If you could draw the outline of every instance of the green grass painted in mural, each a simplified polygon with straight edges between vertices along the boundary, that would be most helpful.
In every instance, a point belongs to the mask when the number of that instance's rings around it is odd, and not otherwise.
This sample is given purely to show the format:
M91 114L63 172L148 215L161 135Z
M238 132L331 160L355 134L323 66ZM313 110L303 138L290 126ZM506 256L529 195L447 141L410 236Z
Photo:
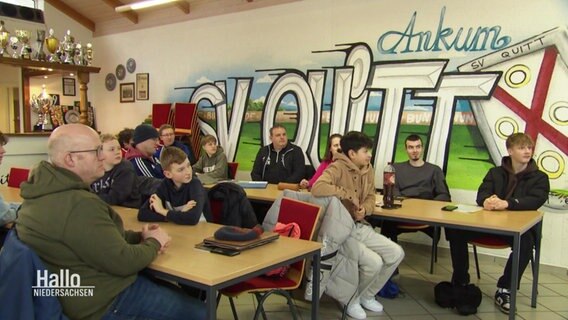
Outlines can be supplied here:
M493 166L478 129L474 126L454 125L452 131L447 171L447 181L450 188L469 190L477 190L478 187L487 171ZM256 155L261 145L260 136L260 123L245 123L243 126L236 158L240 171L250 172ZM421 135L427 145L426 136L429 130L429 126L409 125L402 125L399 130L397 145L395 152L395 162L407 160L404 144L404 140L409 134L414 133ZM321 124L320 143L320 155L323 155L329 130L329 123ZM377 126L373 124L365 124L363 131L373 139L376 134ZM296 123L284 123L289 134L295 132ZM293 136L288 137L293 140Z

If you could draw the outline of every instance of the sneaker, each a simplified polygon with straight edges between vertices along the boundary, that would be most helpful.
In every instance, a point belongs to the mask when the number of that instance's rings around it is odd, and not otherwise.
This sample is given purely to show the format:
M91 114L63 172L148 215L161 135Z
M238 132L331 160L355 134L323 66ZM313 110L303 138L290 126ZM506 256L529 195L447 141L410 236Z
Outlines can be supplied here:
M304 294L304 299L307 301L312 301L312 297L313 285L310 279L306 282L306 286Z
M510 293L508 289L502 288L500 288L496 291L495 296L495 304L498 305L501 311L507 314L509 314L510 306Z
M348 305L347 310L347 315L352 318L360 320L366 319L367 316L366 313L362 307L359 303L353 303Z
M366 309L373 312L381 312L383 311L383 307L382 304L375 299L373 298L361 298L361 305Z

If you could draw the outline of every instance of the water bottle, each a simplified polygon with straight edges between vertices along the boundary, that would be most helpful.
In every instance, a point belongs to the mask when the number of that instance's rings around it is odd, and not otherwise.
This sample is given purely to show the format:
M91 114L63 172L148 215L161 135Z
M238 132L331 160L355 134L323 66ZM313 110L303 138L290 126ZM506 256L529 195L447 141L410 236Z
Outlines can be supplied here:
M383 180L383 208L394 208L394 197L395 175L395 169L391 162L388 162L387 167L386 165L384 169Z

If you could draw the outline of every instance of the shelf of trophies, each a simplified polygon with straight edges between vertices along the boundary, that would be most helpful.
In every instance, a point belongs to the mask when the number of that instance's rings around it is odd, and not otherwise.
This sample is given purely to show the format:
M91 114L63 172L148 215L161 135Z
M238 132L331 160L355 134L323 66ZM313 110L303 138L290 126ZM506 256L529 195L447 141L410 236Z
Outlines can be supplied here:
M27 30L15 30L13 37L5 30L3 20L0 25L0 64L20 67L22 78L22 90L24 121L24 132L28 132L38 128L31 126L31 119L30 108L24 106L33 106L35 97L30 93L30 78L41 76L57 75L68 76L73 73L79 82L79 111L80 115L79 122L88 125L88 104L87 91L91 73L99 73L101 68L92 66L93 51L90 43L84 46L76 42L69 29L61 42L54 35L53 29L49 29L49 34L47 38L44 30L37 30L36 46L33 50L30 44L31 32ZM41 118L48 119L53 117L52 105L43 108L44 114L37 114ZM41 130L46 131L51 131L52 126L48 125ZM44 53L44 45L48 53Z

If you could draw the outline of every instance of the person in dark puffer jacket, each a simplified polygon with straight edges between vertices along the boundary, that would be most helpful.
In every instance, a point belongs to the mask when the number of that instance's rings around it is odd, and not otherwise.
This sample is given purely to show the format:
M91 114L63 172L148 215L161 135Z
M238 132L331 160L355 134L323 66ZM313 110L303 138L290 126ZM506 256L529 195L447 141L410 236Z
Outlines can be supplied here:
M523 133L515 133L507 138L506 145L509 156L503 157L501 166L490 169L479 188L476 202L486 210L536 210L547 201L550 188L548 176L537 168L536 162L532 158L534 149L534 143L530 137ZM466 285L471 281L468 273L469 261L467 244L469 240L485 236L488 234L460 230L446 229L446 235L450 242L453 271L452 284L457 285ZM503 274L499 279L497 285L498 289L495 295L495 302L504 313L508 313L510 306L510 295L509 290L511 285L512 269L512 255L510 255ZM520 281L530 259L535 241L536 226L520 236L519 279L514 279ZM502 236L501 239L512 245L513 237Z

